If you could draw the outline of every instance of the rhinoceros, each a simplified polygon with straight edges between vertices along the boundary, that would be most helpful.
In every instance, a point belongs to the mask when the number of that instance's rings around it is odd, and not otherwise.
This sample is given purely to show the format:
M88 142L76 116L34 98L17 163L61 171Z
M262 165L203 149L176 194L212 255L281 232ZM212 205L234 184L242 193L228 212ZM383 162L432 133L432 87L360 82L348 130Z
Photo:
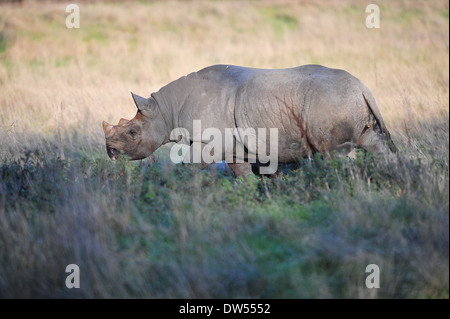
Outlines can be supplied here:
M234 148L222 149L218 159L225 160L236 175L248 175L252 173L248 155L252 153L258 162L262 154L261 145L249 142L238 133L250 129L257 130L263 128L277 130L277 158L273 162L288 163L312 156L318 152L322 154L348 154L357 148L374 153L388 154L397 151L370 90L360 80L343 70L329 68L318 65L307 65L285 69L261 69L227 65L214 65L180 78L163 87L148 98L131 93L138 110L136 116L132 120L121 119L118 125L113 125L103 122L107 152L113 161L121 152L133 160L143 159L149 156L163 144L180 141L180 137L171 134L175 128L184 128L189 134L187 144L200 143L203 147L209 140L194 132L194 121L201 121L201 129L214 128L225 135L227 129L234 129ZM237 161L236 150L240 146L244 151L245 161ZM263 148L265 153L269 148L269 140Z

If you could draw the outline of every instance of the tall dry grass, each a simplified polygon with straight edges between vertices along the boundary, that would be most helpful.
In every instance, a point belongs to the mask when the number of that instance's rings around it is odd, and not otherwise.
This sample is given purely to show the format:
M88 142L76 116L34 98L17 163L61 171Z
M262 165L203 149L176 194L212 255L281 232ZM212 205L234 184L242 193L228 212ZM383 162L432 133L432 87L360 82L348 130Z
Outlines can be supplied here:
M128 91L133 90L143 95L148 94L180 76L212 64L225 63L254 67L279 68L315 63L345 69L359 78L373 91L383 115L394 132L404 132L404 124L445 115L448 105L448 17L448 5L445 1L427 2L416 1L381 4L381 29L369 29L365 27L365 6L355 1L344 3L329 1L320 5L302 1L278 5L274 2L168 2L143 3L128 2L125 9L120 4L81 3L81 29L69 29L65 27L65 5L33 2L26 6L2 6L1 21L2 43L6 48L2 54L0 77L2 85L2 125L15 127L19 132L27 129L39 132L54 130L58 122L90 127L104 118L112 122L121 116L132 117L135 112Z
M109 3L81 2L81 29L66 29L65 3L29 1L22 5L0 4L0 296L5 297L314 297L448 298L448 204L449 10L447 1L392 1L380 3L381 29L365 28L365 5L358 1L290 2L260 1L182 1ZM355 163L318 160L270 181L253 178L237 181L189 168L112 163L106 157L101 121L116 122L120 117L131 118L136 113L129 91L147 95L183 75L218 62L254 67L281 68L313 63L345 69L362 80L372 91L400 152L393 164L361 158ZM364 288L364 268L369 263L381 264L382 288L375 291ZM75 262L80 266L82 290L65 289L65 265Z

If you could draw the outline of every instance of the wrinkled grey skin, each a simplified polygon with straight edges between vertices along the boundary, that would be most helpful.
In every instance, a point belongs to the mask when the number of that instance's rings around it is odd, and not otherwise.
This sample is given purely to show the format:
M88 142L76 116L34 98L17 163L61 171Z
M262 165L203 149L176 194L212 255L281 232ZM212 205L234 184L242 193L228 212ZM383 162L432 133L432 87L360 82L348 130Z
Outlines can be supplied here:
M310 157L317 152L324 154L336 151L348 153L358 147L370 152L387 154L395 150L390 134L384 123L374 98L367 87L359 80L345 71L316 65L307 65L294 68L274 70L249 68L227 65L215 65L190 74L168 84L146 99L133 94L138 110L136 117L123 126L113 126L104 122L108 153L113 158L110 151L123 151L132 159L139 159L148 156L161 145L170 142L170 131L177 127L187 128L193 140L193 120L201 120L202 130L211 127L219 128L224 135L224 128L278 128L278 163L291 163L300 158ZM228 163L236 175L251 175L251 166L247 163L236 164ZM134 127L140 135L130 138L127 130ZM258 153L258 149L250 150Z

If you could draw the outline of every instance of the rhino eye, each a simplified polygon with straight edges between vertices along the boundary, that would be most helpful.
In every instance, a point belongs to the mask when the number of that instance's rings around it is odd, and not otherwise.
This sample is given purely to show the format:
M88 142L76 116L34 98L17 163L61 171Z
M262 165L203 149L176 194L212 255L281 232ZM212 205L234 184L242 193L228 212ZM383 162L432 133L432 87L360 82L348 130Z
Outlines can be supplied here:
M136 130L132 129L127 132L132 138L134 138L138 135L137 134Z

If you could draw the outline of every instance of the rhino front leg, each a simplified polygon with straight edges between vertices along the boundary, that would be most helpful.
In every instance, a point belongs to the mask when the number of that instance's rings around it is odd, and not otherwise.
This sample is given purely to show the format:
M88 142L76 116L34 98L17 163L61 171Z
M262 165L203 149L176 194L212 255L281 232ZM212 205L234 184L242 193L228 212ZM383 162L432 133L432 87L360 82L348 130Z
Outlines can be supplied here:
M193 142L190 146L190 151L185 156L182 162L185 163L194 163L199 164L201 169L207 168L211 165L215 164L215 162L211 163L206 163L202 156L199 156L198 152L200 152L200 155L203 153L203 149L208 144L204 143L200 143L195 145ZM251 164L247 162L241 163L235 163L237 159L230 156L228 157L229 161L225 160L230 168L233 172L236 178L240 176L246 177L253 174L252 168ZM199 158L201 158L201 163L198 162Z
M207 144L208 143L198 143L195 142L191 144L189 149L189 153L186 153L184 157L182 162L183 164L187 163L191 163L198 164L202 170L203 169L207 168L211 165L217 164L216 163L213 159L213 162L205 162L204 159L203 153L204 149ZM221 159L217 161L221 163Z
M242 176L246 177L252 174L253 174L251 164L247 162L243 163L228 163L228 164L230 168L234 173L236 178L240 176Z

